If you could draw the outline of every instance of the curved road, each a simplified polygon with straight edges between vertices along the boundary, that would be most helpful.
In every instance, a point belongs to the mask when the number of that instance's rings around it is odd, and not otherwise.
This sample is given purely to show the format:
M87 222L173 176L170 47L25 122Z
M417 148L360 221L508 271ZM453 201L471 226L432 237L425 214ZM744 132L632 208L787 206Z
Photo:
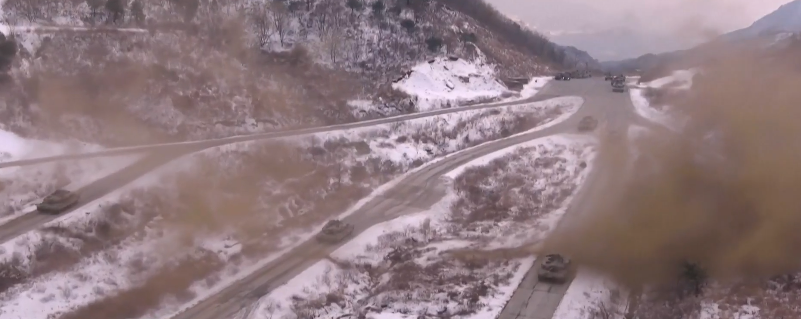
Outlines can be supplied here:
M537 278L538 261L528 272L497 319L552 319L556 311L575 275L575 269L571 274L569 280L561 284L540 282ZM619 152L626 152L625 147L613 150L602 147L596 157L594 168L581 187L554 231L562 231L576 224L597 199L607 195L608 185L620 181L619 176L612 175L622 170L610 168L614 165L627 165L626 161L619 161ZM624 94L612 92L609 83L596 80L589 80L587 85L591 86L587 92L592 97L586 99L585 106L592 108L603 108L607 110L601 118L607 129L619 132L621 139L625 141L628 137L628 129L630 125L637 125L661 132L667 132L666 128L640 117L635 111L628 92Z
M398 216L428 208L444 196L445 189L439 177L474 159L520 143L560 133L577 133L578 123L582 117L589 115L597 118L609 128L622 129L632 122L651 126L648 122L634 114L628 94L613 93L608 82L592 79L565 82L552 82L545 87L542 93L547 96L576 95L584 97L585 102L575 114L565 121L537 131L487 143L459 152L428 165L409 175L382 196L375 198L343 220L354 225L353 237L376 224L393 219ZM285 255L226 287L214 295L175 315L172 319L221 319L232 318L272 290L284 284L343 245L348 240L332 245L321 244L312 239L303 243ZM525 299L537 306L533 313L551 314L547 316L518 316L522 318L551 318L568 284L549 288L547 293L531 293L523 286L514 293L517 297L504 309L504 313L528 313L528 308L520 308L525 304L516 304L515 300Z
M199 151L204 149L233 143L287 137L349 129L385 124L457 112L523 104L546 100L560 96L541 92L532 97L516 101L481 104L430 111L357 122L321 127L305 128L253 134L206 140L134 146L109 149L101 151L76 154L70 154L12 161L0 163L0 168L23 166L57 161L121 155L154 151L172 151L178 148L191 152Z
M117 172L93 182L81 189L75 191L81 195L79 202L70 209L58 215L50 215L34 213L26 214L0 225L0 244L12 239L71 212L133 181L146 173L179 157L214 147L232 143L279 138L371 126L469 110L475 110L531 103L559 97L552 92L548 93L549 89L544 89L533 97L517 101L483 104L418 113L387 118L331 126L291 130L200 141L139 146L113 149L97 152L48 157L0 163L0 168L18 166L31 165L54 161L118 155L132 153L149 152L144 158Z

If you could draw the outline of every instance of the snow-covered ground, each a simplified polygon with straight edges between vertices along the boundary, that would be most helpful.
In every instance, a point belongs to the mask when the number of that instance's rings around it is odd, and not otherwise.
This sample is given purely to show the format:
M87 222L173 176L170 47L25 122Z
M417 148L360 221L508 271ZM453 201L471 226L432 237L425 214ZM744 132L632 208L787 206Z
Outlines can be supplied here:
M555 319L569 319L622 318L627 308L627 294L622 290L613 282L601 275L588 269L580 269L566 292L553 317Z
M488 134L504 126L509 116L517 112L523 114L531 112L538 113L548 113L548 109L556 107L562 108L560 114L530 130L513 135L509 137L543 129L565 120L577 110L584 100L576 97L565 97L544 101L499 108L495 110L486 110L468 111L412 120L401 123L349 130L314 134L319 138L318 145L330 141L343 139L352 141L367 140L372 149L377 150L381 158L411 165L416 162L431 164L457 154L473 141L478 141ZM192 288L198 297L193 301L181 307L185 308L222 288L228 283L244 277L279 257L302 242L309 239L322 228L322 222L314 227L288 236L288 245L282 245L280 251L249 266L244 268L238 266L225 272L233 275L225 276L220 284L213 287L197 286ZM348 216L371 199L394 186L405 176L425 167L425 164L382 185L336 218L342 218ZM416 131L425 139L405 138L409 136L414 136ZM466 130L461 126L468 122L471 127ZM461 132L454 137L453 132Z
M523 88L520 93L520 99L530 98L537 94L553 77L533 77Z
M463 214L472 212L470 203L464 204L465 179L458 179L466 170L472 178L479 174L490 180L480 180L481 184L501 185L502 180L519 176L523 169L535 173L533 179L523 183L525 188L534 188L545 195L544 200L563 185L571 190L584 179L584 172L579 167L580 161L589 161L594 153L587 148L589 140L573 136L557 136L540 139L508 148L467 164L450 175L457 178L456 188L451 188L447 196L427 211L405 216L372 227L333 253L331 259L319 262L261 300L258 306L250 311L250 318L293 318L311 316L318 318L338 318L343 315L363 312L370 318L414 318L423 314L433 315L462 312L462 318L492 318L497 316L533 263L534 257L516 260L488 261L471 266L441 253L451 250L491 247L490 242L501 234L510 234L515 213L497 217L503 220L494 228L477 220L465 221ZM550 215L559 214L561 209L547 209L535 217L550 225L559 218ZM512 174L501 176L487 175L498 167L508 165ZM537 228L541 236L549 230L549 226ZM562 179L558 186L544 181ZM557 198L559 204L566 203L565 198ZM517 200L526 201L526 193ZM476 231L475 227L483 227L485 231ZM543 158L556 167L542 162ZM491 165L488 172L483 165ZM460 207L459 211L451 211L455 207ZM517 203L523 206L531 204Z
M219 254L219 260L225 261L232 258L239 261L213 265L221 267L216 276L219 281L198 281L188 289L200 298L220 288L240 275L256 269L305 239L321 227L327 216L317 217L311 227L275 233L282 241L271 254L249 262L242 262L237 250L242 248L240 243L223 233L211 234L194 243L195 249L176 250L175 239L160 230L158 218L149 217L149 222L136 210L144 207L125 209L124 222L139 227L138 235L125 239L118 239L114 245L93 252L67 269L48 273L22 285L18 285L3 294L3 300L14 300L3 304L4 314L23 316L27 318L42 318L96 302L117 294L126 294L153 277L155 273L171 263L201 254ZM466 147L503 136L505 130L511 133L552 124L575 112L582 103L582 99L568 97L552 100L490 110L469 111L387 125L336 132L316 134L314 138L294 138L294 143L306 148L331 149L329 143L339 143L364 145L352 152L323 154L321 158L329 157L347 166L376 161L394 163L403 171ZM175 167L167 167L134 184L86 206L76 213L55 221L49 225L61 229L81 229L94 227L107 212L109 206L134 192L146 192L160 176L169 174ZM204 157L219 162L217 167L206 167L205 172L212 172L236 174L237 169L243 166L242 159L230 154L240 153L251 156L259 149L260 141L225 146L188 156L197 159L175 161L187 167ZM5 260L16 258L25 270L41 243L72 241L45 231L35 231L3 245ZM296 206L289 211L298 216L277 214L268 216L278 227L285 221L302 218L302 211L313 210L313 206ZM68 286L80 294L55 294L54 298L46 297L61 286ZM114 271L145 260L144 268L135 273L131 271ZM175 309L181 302L170 302L169 298L165 301L169 306L153 315L160 316ZM168 182L159 182L155 190L160 193L170 193ZM353 183L352 176L341 180ZM227 244L215 244L225 239ZM103 274L114 273L113 278ZM84 269L93 269L87 274Z
M509 90L495 77L495 70L493 66L485 64L480 61L471 62L463 59L454 60L445 57L441 57L415 66L407 76L393 84L393 88L399 90L417 98L417 111L425 111L437 108L454 106L459 103L498 98L505 94L509 94Z
M694 76L698 71L693 69L688 70L681 70L675 71L669 76L636 85L630 89L630 94L635 110L640 116L674 130L680 130L684 121L677 112L673 112L673 107L669 105L652 105L647 95L654 92L687 91L692 87L692 80Z
M77 190L96 180L125 168L140 159L143 155L134 154L128 155L89 159L64 161L56 163L47 163L17 167L0 168L0 198L5 204L0 211L0 224L4 224L10 220L35 210L34 204L38 203L42 197L58 188ZM96 151L102 147L77 142L71 143L59 143L26 139L10 132L0 130L0 161L5 162L41 157L61 155L75 152Z

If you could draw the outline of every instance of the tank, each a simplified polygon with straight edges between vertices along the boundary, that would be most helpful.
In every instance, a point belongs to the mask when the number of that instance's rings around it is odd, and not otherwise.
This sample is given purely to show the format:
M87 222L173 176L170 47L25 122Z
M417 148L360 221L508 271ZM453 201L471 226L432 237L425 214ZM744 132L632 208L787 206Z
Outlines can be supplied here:
M550 254L546 255L538 270L538 278L540 281L560 283L564 283L568 276L570 260L558 254Z
M598 124L596 119L590 116L585 116L585 117L581 119L578 126L578 130L581 132L585 132L594 130L597 126L597 124Z
M62 212L76 204L78 202L79 198L78 194L63 189L59 189L54 192L43 199L42 203L37 205L37 210L42 213L57 214Z
M326 243L336 243L341 241L350 235L354 231L354 226L350 224L337 220L329 220L324 226L320 233L315 237L319 242Z

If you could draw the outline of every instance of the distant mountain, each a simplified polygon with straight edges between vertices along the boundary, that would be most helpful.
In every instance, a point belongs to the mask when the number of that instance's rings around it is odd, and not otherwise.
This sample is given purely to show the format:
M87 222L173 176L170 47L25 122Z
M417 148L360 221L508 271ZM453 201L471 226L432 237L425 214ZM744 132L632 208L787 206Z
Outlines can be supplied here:
M681 60L686 64L696 64L714 58L716 50L711 48L719 48L723 46L730 48L777 48L792 45L797 42L801 33L801 0L796 0L780 7L773 12L754 22L751 26L725 34L713 40L690 49L657 54L646 54L637 58L614 61L602 62L601 64L604 69L615 72L628 72L636 70L645 70L663 67Z
M579 47L585 50L594 57L602 61L617 60L634 56L638 56L651 52L664 52L676 50L682 48L686 48L695 44L685 39L678 38L674 36L641 32L629 27L618 28L595 31L562 33L549 35L554 42L559 44Z
M801 0L796 0L782 6L773 12L756 21L749 27L731 32L722 36L721 39L726 40L740 40L747 39L764 35L773 35L779 33L794 32L801 32Z
M560 44L559 48L566 54L564 65L572 65L576 67L583 68L598 70L602 69L600 62L594 58L587 52L576 48L572 46L561 46Z

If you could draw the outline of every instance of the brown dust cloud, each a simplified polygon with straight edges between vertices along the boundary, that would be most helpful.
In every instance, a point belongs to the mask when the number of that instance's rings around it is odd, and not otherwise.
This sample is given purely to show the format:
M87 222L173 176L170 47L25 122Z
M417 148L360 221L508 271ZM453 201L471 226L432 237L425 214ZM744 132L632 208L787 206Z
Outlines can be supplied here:
M611 169L615 181L601 201L597 201L578 226L552 234L545 244L545 250L563 252L579 264L603 271L627 286L637 287L674 281L683 260L693 261L702 265L714 280L759 280L782 274L797 272L801 267L801 58L801 50L791 49L770 54L763 52L734 53L722 51L704 65L703 74L696 76L692 89L676 104L678 111L688 117L685 129L674 136L650 134L632 145L641 155L633 171L615 168L624 165L597 165L598 169ZM625 160L618 154L617 158L606 158L609 162L621 163Z

